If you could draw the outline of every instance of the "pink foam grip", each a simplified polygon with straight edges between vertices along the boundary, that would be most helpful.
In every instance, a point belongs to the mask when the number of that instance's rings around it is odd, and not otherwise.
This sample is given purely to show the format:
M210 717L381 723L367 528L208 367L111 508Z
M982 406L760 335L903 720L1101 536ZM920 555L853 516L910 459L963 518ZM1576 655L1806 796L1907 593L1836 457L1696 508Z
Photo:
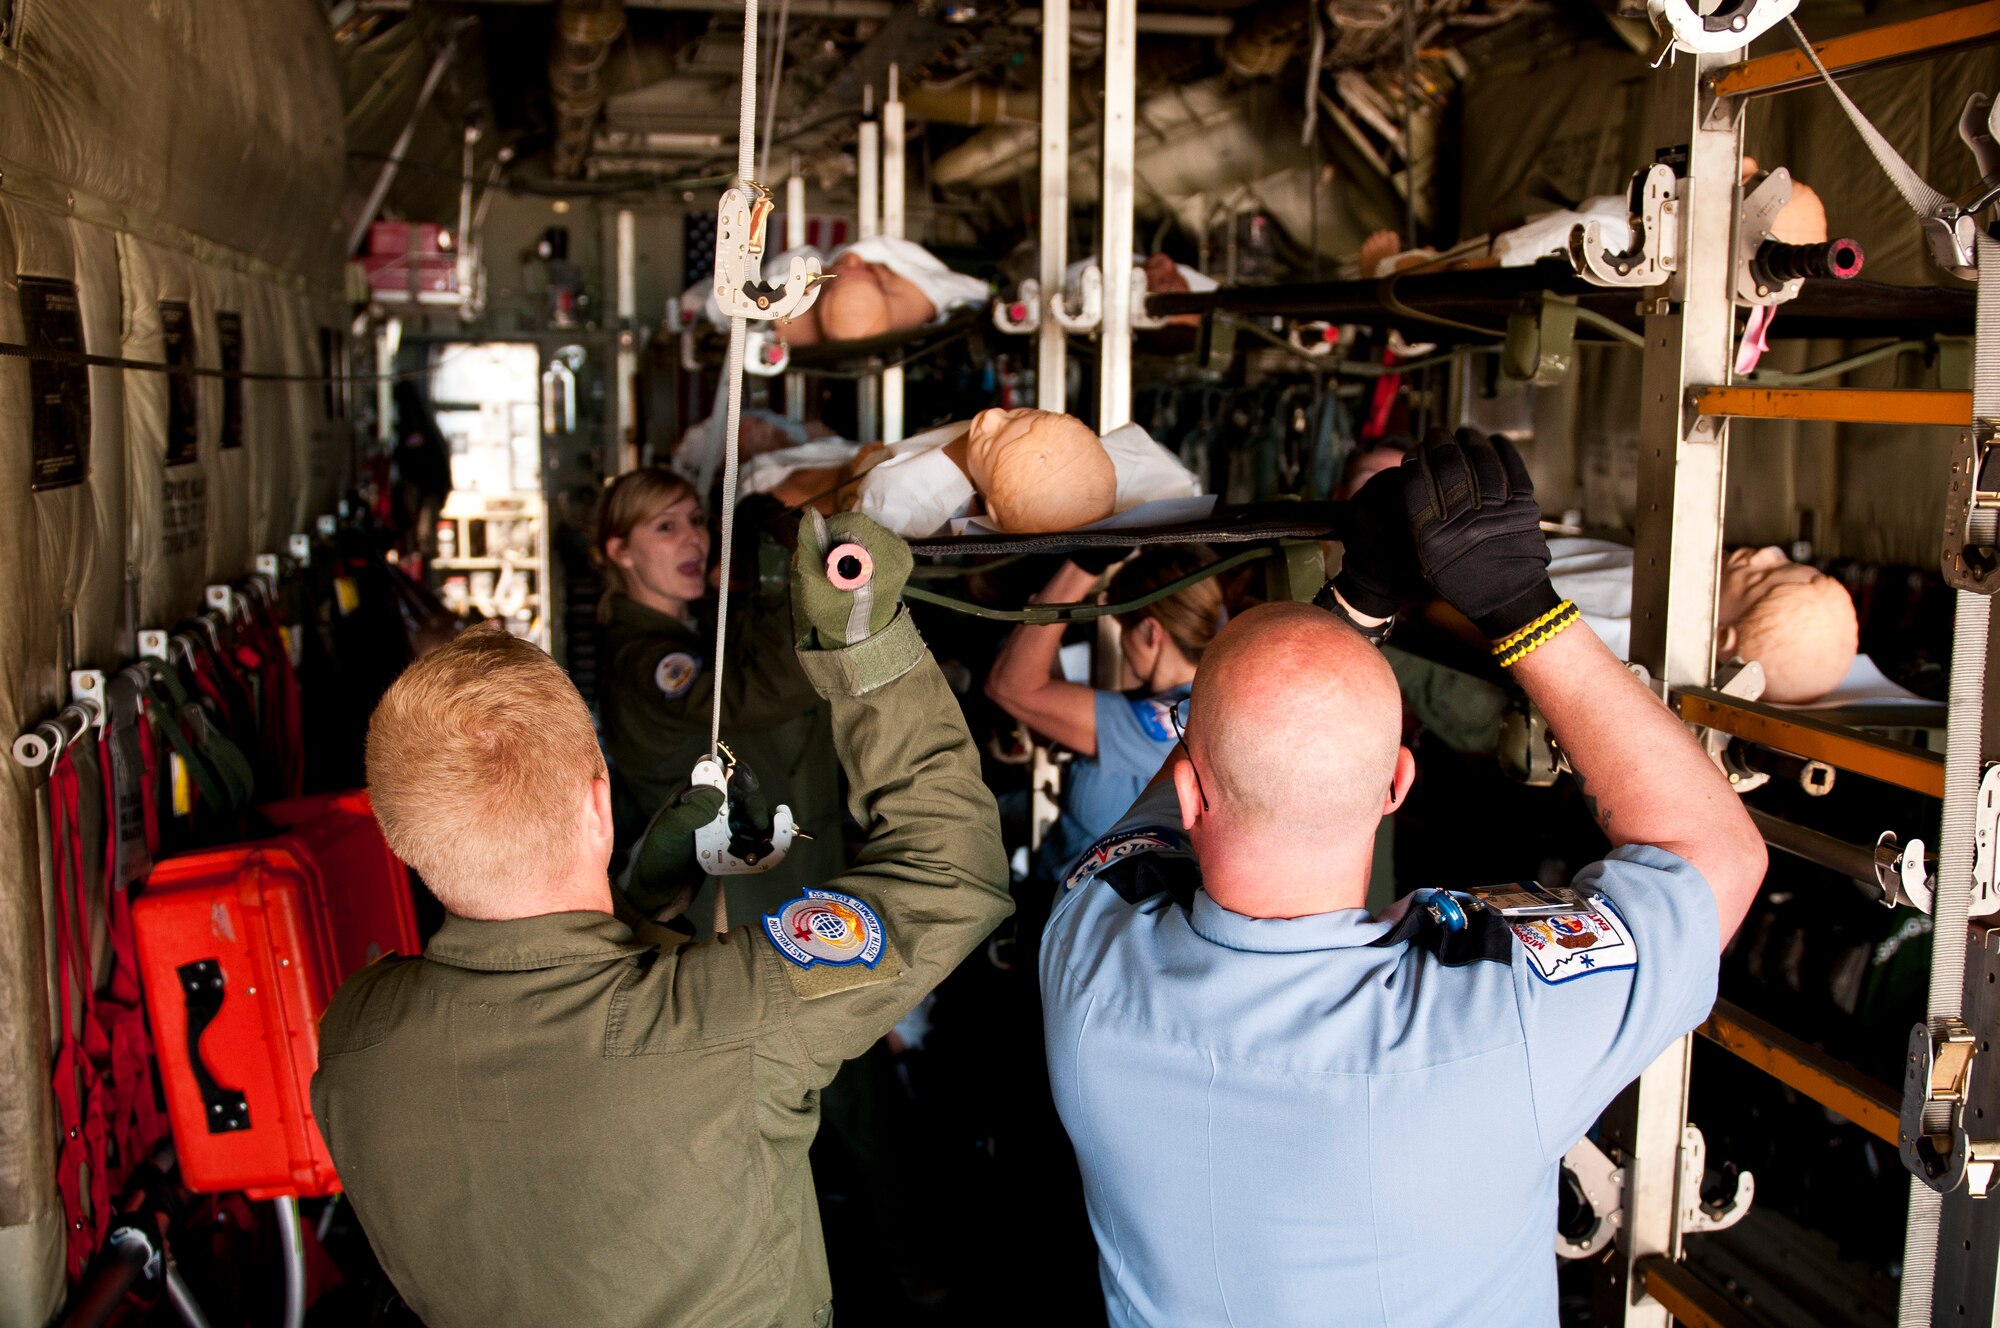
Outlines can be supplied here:
M872 558L864 547L854 542L836 546L827 556L826 567L829 582L836 589L844 591L856 591L869 583L874 569Z

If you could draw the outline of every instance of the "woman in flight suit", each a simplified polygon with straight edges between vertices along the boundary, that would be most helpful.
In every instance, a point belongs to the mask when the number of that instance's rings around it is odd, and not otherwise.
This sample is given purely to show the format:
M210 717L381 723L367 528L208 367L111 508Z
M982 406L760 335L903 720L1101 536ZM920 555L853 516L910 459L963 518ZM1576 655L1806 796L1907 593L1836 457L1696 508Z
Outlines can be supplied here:
M602 499L594 549L608 585L603 610L608 661L602 699L603 737L613 776L614 818L621 852L630 848L655 812L686 783L696 762L707 752L714 687L714 603L709 594L712 543L707 513L690 482L664 467L647 467L619 477ZM838 771L828 709L797 664L786 590L781 578L774 591L733 594L723 688L722 740L755 778L769 808L788 804L798 825L817 838L795 840L783 863L764 873L728 878L728 924L746 926L842 868ZM713 915L713 879L686 911L691 921L705 927Z
M1177 741L1171 714L1187 696L1202 652L1225 620L1220 582L1210 577L1120 619L1122 655L1139 688L1132 692L1101 690L1066 681L1054 671L1064 629L1061 625L1024 625L1015 629L1001 648L987 681L987 695L1024 726L1077 755L1069 765L1061 816L1045 845L1040 863L1047 874L1057 876L1076 855L1111 828L1159 768ZM1112 604L1137 599L1198 569L1210 559L1183 551L1166 550L1139 555L1112 577L1107 596ZM1035 600L1047 603L1076 603L1090 594L1099 575L1066 561Z

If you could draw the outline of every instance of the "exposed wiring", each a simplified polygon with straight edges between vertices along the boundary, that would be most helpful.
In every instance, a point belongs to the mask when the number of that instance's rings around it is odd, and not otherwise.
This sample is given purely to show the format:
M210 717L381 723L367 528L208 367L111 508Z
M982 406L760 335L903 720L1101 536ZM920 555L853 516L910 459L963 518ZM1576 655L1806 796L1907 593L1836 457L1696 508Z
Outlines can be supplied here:
M1878 347L1826 364L1793 372L1774 370L1757 370L1748 375L1750 381L1758 385L1794 386L1811 384L1842 375L1856 369L1907 353L1927 352L1931 343L1915 340L1904 340Z
M1644 339L1642 335L1601 314L1579 306L1574 314L1578 322L1606 333L1621 342L1637 348L1644 348Z

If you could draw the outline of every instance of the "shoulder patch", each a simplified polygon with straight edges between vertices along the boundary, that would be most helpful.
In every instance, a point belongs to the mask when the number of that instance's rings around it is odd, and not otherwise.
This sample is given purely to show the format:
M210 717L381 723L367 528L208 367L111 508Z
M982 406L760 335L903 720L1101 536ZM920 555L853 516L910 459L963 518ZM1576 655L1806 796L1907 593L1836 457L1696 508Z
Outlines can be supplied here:
M657 665L654 672L654 682L661 692L668 700L677 700L687 694L700 671L700 662L686 652L673 652L664 656Z
M1172 703L1153 699L1142 699L1129 702L1141 728L1147 736L1156 743L1171 744L1176 741L1170 718Z
M1622 920L1607 902L1601 908L1594 906L1565 913L1513 922L1510 926L1537 977L1546 983L1557 984L1604 971L1637 968L1639 957L1636 943Z
M810 999L891 980L903 973L901 962L875 910L863 900L839 892L810 889L763 919L763 928L779 957L788 963L787 975L801 998Z
M1170 828L1162 826L1145 826L1114 834L1098 841L1087 850L1071 870L1064 882L1064 890L1073 890L1097 875L1111 864L1139 853L1166 851L1179 852L1183 847L1179 835Z

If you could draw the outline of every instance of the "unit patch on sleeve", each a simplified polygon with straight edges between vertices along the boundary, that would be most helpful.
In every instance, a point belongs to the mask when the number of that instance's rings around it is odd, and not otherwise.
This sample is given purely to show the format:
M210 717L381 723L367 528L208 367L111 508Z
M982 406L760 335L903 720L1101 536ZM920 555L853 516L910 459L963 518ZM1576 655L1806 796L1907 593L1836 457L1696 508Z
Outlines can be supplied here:
M1157 851L1180 851L1183 845L1177 834L1166 827L1148 826L1114 834L1099 841L1083 854L1065 879L1064 890L1072 890L1094 877L1111 864L1134 854Z
M1602 971L1637 968L1639 958L1636 943L1615 910L1607 904L1603 908L1587 907L1576 911L1513 922L1510 927L1539 979L1554 985Z
M805 1000L890 980L902 974L902 965L877 913L863 900L837 892L811 889L763 919L763 927L779 956L792 966L786 970L797 993Z
M666 655L661 659L655 669L654 680L661 693L669 700L677 700L688 693L700 671L700 662L686 652L674 652Z

